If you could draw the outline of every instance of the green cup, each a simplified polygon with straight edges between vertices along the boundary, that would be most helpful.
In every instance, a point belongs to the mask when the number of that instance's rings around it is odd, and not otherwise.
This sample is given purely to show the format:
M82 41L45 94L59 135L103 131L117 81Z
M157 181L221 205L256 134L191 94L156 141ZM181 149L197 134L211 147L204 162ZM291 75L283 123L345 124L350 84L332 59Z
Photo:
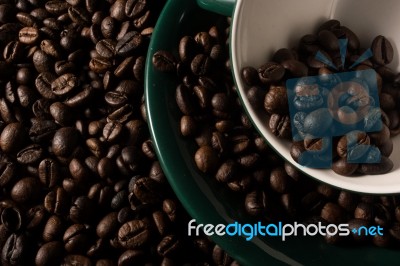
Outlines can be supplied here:
M172 51L177 55L177 47L182 36L195 33L201 30L207 30L220 17L215 13L206 11L198 6L195 0L169 0L166 5L155 27L149 49L146 65L146 101L149 126L154 146L163 169L174 191L190 215L195 219L198 224L229 224L235 221L242 223L258 223L250 219L244 212L243 202L237 198L236 194L217 183L213 177L203 175L197 169L193 160L193 155L196 149L196 144L192 141L183 138L179 132L180 112L175 103L175 91L178 81L175 76L157 71L152 67L152 57L155 52L160 49ZM396 265L400 255L398 251L370 246L366 247L344 247L328 245L320 236L309 237L297 236L288 237L284 242L280 237L264 236L256 236L251 241L247 241L244 236L218 236L214 234L210 237L234 258L244 265ZM219 12L226 15L230 15L233 7L233 1L225 1L220 7Z

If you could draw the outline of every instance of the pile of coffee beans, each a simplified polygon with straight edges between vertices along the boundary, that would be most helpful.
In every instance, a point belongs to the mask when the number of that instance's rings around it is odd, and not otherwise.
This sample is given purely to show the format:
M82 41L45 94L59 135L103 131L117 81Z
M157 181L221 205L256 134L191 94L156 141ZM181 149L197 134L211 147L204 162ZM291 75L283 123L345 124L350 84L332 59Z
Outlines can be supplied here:
M178 83L175 93L177 106L181 113L180 124L175 125L180 128L182 137L197 144L197 151L192 155L199 172L204 173L205 178L213 177L215 181L231 192L233 197L243 202L242 209L250 216L264 223L273 222L301 222L305 224L315 224L320 222L324 225L331 224L348 223L351 230L361 226L378 225L383 227L383 235L363 236L352 234L347 237L325 235L326 243L342 245L358 245L373 244L380 247L398 247L400 243L400 196L396 195L387 196L363 195L342 190L318 182L304 175L292 165L286 162L271 149L257 132L244 112L235 88L230 68L228 41L230 19L223 19L211 27L192 35L183 36L177 44L175 51L159 50L152 57L154 67L160 71L168 72L176 76ZM248 92L262 105L265 93L254 85ZM258 78L258 73L247 67L246 71ZM278 95L283 93L279 87L272 88ZM291 50L283 50L284 55Z
M169 186L154 152L148 129L143 95L144 67L146 52L155 22L165 2L157 0L70 0L62 1L24 0L0 0L0 148L0 265L98 265L238 265L224 251L204 236L192 237L187 236L187 224L190 219Z
M247 96L253 107L258 110L264 110L271 132L278 137L294 140L291 147L291 155L295 161L306 166L310 164L306 160L316 160L316 156L324 156L323 141L330 142L325 147L332 148L332 170L338 174L347 176L367 174L377 175L387 173L393 168L393 164L389 157L393 149L393 143L390 137L398 135L400 131L400 107L398 103L400 99L400 74L396 74L386 65L392 62L394 54L394 50L389 40L381 35L374 38L370 47L362 47L356 34L336 20L329 20L321 25L315 33L304 35L300 40L296 48L292 49L283 48L276 51L270 60L257 68L249 66L242 69L242 79L248 87ZM296 97L293 105L300 110L312 109L309 113L297 112L292 123L289 115L288 98L286 83L288 79L310 76L317 76L326 83L333 83L332 76L340 80L338 73L364 70L374 70L376 74L376 86L379 98L379 107L375 107L367 89L360 89L356 84L363 84L362 77L355 77L354 81L340 97L338 107L329 109L316 107L329 105L328 91L323 97L323 87L316 88L317 93L300 91L301 86L296 86L296 93L304 96ZM317 134L332 130L332 126L335 120L348 127L348 134L342 137L338 134L333 134L334 138L322 138ZM347 39L347 47L344 61L340 50L339 39ZM376 130L370 130L378 119L382 118L382 127ZM366 54L367 48L371 49L371 59L358 60L361 56ZM316 155L307 157L303 156L305 151L311 152ZM353 135L354 143L348 143L349 135ZM293 136L291 132L297 132L301 137ZM306 97L307 92L315 95Z

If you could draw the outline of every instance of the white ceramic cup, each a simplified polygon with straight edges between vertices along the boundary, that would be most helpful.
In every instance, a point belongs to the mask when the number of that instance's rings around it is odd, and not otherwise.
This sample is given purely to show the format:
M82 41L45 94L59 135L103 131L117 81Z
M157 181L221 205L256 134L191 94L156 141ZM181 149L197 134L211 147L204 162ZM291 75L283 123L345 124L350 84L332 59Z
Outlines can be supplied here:
M353 191L379 194L400 192L400 137L394 138L394 149L390 159L395 163L391 172L383 175L366 175L354 177L341 176L329 169L316 169L305 167L295 162L290 155L290 142L278 138L272 134L268 127L266 112L256 110L252 107L245 95L248 88L241 79L241 71L243 67L250 66L257 67L268 61L276 50L283 48L294 48L302 36L315 31L319 25L329 19L336 19L349 28L358 36L363 47L369 47L376 35L383 35L392 42L394 50L394 61L388 66L396 71L400 71L399 62L398 44L400 44L400 18L399 14L400 6L400 1L396 0L377 1L372 0L255 0L237 0L231 27L231 57L234 76L243 104L255 126L275 150L287 160L303 172L314 178L337 187Z

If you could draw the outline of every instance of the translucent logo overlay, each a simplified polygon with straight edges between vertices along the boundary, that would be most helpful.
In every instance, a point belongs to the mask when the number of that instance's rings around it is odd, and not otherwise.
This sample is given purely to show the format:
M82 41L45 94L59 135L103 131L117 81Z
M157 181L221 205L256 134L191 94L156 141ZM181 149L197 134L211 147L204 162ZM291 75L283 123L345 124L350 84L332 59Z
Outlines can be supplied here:
M291 79L286 81L293 142L304 141L307 145L306 149L299 158L299 164L307 167L318 168L330 168L332 163L332 156L333 138L339 136L346 136L347 144L346 156L349 163L378 163L381 159L381 154L378 148L363 142L363 136L369 132L376 132L382 130L382 123L378 92L376 73L374 69L367 69ZM347 40L340 40L342 66L346 65L345 60ZM354 67L372 55L371 51L367 50L349 69ZM337 68L324 57L322 53L318 52L316 58L334 69Z

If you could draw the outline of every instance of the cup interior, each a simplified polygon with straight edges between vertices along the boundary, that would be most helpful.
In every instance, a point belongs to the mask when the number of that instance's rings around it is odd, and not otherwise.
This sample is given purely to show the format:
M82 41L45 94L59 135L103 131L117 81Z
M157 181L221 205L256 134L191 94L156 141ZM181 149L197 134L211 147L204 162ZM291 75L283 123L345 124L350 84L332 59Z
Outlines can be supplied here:
M396 44L400 43L400 32L397 28L400 23L400 17L397 13L400 7L400 2L395 0L380 2L372 0L359 0L355 1L339 0L304 0L300 1L292 0L281 1L277 0L254 0L250 1L238 0L234 14L231 37L231 53L233 70L240 97L247 113L260 133L279 154L302 171L312 177L334 186L353 191L378 194L385 193L400 193L400 181L398 177L400 173L400 137L393 138L394 150L390 158L394 163L394 168L390 173L380 176L366 175L355 178L351 178L338 175L331 170L307 168L296 163L290 156L290 142L278 138L271 133L268 127L267 113L262 110L255 110L251 105L246 97L247 88L241 79L241 68L248 66L257 67L270 60L274 52L281 48L294 48L303 35L314 32L320 24L329 19L337 19L344 25L351 29L359 37L362 47L368 48L376 35L383 35L390 40L394 49L394 58L392 63L388 66L395 71L400 71L398 48Z

